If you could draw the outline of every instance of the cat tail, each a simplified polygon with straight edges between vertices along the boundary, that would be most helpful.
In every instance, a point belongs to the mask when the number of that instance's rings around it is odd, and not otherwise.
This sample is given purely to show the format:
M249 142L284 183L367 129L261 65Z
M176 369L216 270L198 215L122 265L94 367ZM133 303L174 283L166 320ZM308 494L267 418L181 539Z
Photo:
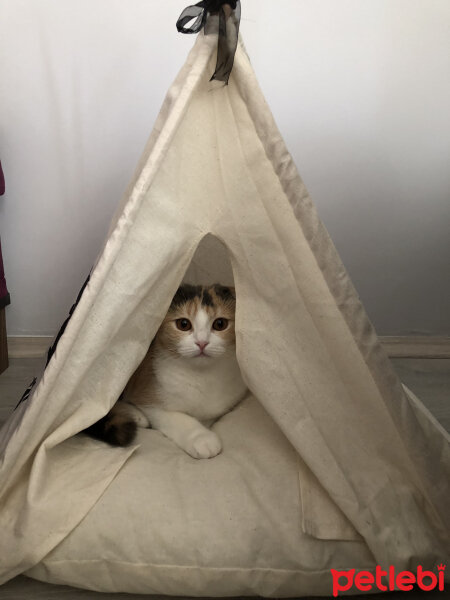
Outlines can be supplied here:
M137 424L128 406L124 403L118 401L106 415L88 428L83 431L91 437L105 442L113 446L128 446L134 441L137 431Z

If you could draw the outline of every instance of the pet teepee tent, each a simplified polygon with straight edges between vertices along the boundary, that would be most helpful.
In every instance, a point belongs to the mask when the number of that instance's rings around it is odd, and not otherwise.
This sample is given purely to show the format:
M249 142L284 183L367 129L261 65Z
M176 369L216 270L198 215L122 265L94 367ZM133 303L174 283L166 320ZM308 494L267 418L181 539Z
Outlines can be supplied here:
M40 579L99 590L186 595L245 595L288 596L331 593L330 568L374 570L376 565L412 568L419 564L431 568L448 558L449 437L415 397L398 382L340 260L312 204L268 109L242 45L238 46L229 85L211 88L210 75L214 68L218 34L201 32L182 70L169 91L145 152L88 282L43 375L3 428L0 439L0 577L3 582L21 572ZM252 395L215 425L224 442L224 453L209 461L192 460L158 432L141 430L136 447L114 449L78 433L108 412L145 353L186 270L188 279L234 279L237 296L237 359Z

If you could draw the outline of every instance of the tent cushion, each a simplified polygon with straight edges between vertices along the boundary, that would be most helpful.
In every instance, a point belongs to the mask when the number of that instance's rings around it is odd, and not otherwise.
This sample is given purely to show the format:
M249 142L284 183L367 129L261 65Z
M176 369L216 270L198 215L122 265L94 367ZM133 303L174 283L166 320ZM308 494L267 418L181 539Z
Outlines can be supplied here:
M158 431L141 430L138 439L140 447L127 462L101 498L80 524L42 561L25 574L44 581L69 584L98 591L201 596L245 595L294 596L308 593L329 594L331 589L330 567L373 569L373 558L362 540L319 540L303 532L299 473L303 471L297 454L270 417L253 397L249 398L215 424L214 428L223 440L224 450L218 457L208 460L193 460ZM85 443L95 446L98 442L86 438Z

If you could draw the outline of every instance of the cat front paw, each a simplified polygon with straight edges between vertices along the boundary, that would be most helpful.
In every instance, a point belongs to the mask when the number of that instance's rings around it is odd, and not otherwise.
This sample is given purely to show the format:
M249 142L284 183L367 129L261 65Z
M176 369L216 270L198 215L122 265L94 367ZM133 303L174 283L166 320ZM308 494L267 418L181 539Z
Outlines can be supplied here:
M195 433L188 441L184 449L191 457L198 459L206 459L214 457L220 453L222 449L221 441L216 433L207 430Z

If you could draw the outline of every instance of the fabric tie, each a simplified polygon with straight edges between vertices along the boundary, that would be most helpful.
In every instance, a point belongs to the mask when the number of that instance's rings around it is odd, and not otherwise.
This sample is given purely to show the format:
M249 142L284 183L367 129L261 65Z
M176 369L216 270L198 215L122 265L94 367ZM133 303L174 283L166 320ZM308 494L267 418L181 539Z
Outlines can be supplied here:
M231 72L238 41L239 28L241 13L240 0L202 0L202 1L183 10L176 24L178 32L190 34L197 33L204 27L210 14L219 14L218 45L217 59L215 71L210 80L217 80L222 81L227 85ZM186 25L194 20L190 26Z

